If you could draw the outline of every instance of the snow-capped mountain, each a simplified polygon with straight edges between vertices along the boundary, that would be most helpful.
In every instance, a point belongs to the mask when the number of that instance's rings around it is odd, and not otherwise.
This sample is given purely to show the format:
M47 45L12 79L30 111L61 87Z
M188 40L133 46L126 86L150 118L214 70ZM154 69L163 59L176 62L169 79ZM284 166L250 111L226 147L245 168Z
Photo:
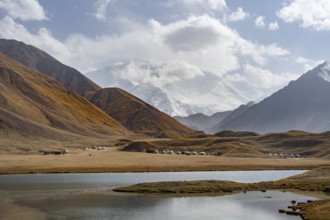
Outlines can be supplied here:
M222 75L202 71L197 67L190 64L184 61L173 61L164 63L156 62L143 62L132 61L125 63L119 63L111 65L109 67L84 74L89 78L102 87L119 87L131 93L164 112L172 116L187 116L193 114L200 113L211 115L215 113L234 109L241 105L250 101L259 100L277 90L282 84L271 88L265 87L259 82L250 82L247 78L237 73L229 73Z

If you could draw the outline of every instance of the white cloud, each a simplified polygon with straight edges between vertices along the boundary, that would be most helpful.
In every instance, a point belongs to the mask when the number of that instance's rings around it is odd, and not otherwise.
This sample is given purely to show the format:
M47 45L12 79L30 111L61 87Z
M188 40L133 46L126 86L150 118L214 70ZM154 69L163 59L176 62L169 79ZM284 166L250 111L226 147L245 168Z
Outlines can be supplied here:
M96 9L96 13L94 14L97 19L101 21L105 21L106 19L106 15L107 9L110 3L113 3L117 0L99 0L95 3Z
M46 20L47 18L46 14L43 8L39 3L38 0L1 0L0 3L0 9L4 10L8 16L14 19L19 19L23 21L38 20Z
M73 66L84 72L91 71L109 65L109 63L133 60L141 60L169 62L176 60L181 60L193 64L202 70L222 75L229 71L240 69L240 63L247 61L256 63L258 65L265 65L271 59L288 55L289 52L275 44L267 45L260 45L249 41L239 36L239 34L218 20L207 15L203 16L191 16L188 18L167 24L163 24L154 20L150 20L148 25L125 32L119 36L107 35L103 35L96 38L89 38L80 34L75 34L71 35L62 43L52 36L49 30L42 28L35 34L31 33L22 25L7 17L0 21L1 37L8 38L17 39L36 46L46 51L60 60L65 63Z
M215 45L223 38L231 37L232 33L229 29L222 25L216 20L210 17L205 15L206 16L192 16L187 19L164 26L159 23L157 27L164 38L164 43L172 49L176 51L196 51L206 49Z
M226 1L224 0L170 0L165 3L162 4L168 6L174 7L172 6L177 6L177 4L183 4L187 6L201 7L206 8L204 9L223 11L221 10L227 9Z
M314 68L318 65L324 62L323 60L313 60L302 57L298 57L296 60L296 63L301 64L303 65L304 69L305 72L310 70Z
M240 6L237 10L237 11L231 13L228 18L229 21L233 22L245 20L249 15L249 13L245 12Z
M265 27L265 20L264 22L265 18L264 16L260 16L256 18L255 22L255 26L259 28L261 28Z
M240 100L244 102L265 96L266 90L273 91L272 89L284 82L285 74L282 79L269 71L265 65L271 61L288 55L289 51L275 44L265 45L255 43L242 38L237 32L218 20L208 15L198 16L191 15L190 17L167 24L163 24L155 20L149 20L148 24L134 28L136 26L130 24L131 28L120 35L104 35L94 38L90 38L80 34L72 34L62 42L58 41L48 29L41 28L35 33L31 33L21 24L9 17L0 20L0 37L20 40L46 51L64 63L85 72L105 67L113 63L133 60L126 70L125 77L133 80L160 86L167 84L198 80L200 84L211 82L203 78L205 73L211 73L220 79L222 87L213 92L219 92L222 88L229 92L224 95L234 94L242 98L235 98L235 102L228 101L232 107L236 106ZM145 68L139 64L147 61L157 67L158 76L154 74L155 70ZM201 92L205 92L208 88L207 84L201 85ZM201 99L206 99L209 93L205 93ZM182 94L188 94L192 91L186 91Z
M330 31L330 0L293 0L290 4L285 6L277 12L277 16L285 21L285 22L290 23L296 22L300 23L300 26L304 28L310 28L314 29L318 31Z
M157 62L149 61L141 62L131 61L126 65L122 68L118 68L111 71L116 78L127 79L135 83L140 84L149 83L155 86L163 87L165 85L176 82L184 80L192 79L199 76L204 76L204 73L197 67L182 60L174 60L176 61L162 62Z
M250 82L251 84L252 82L255 87L260 87L267 90L270 89L274 92L279 89L288 81L296 79L299 75L295 74L287 73L279 74L275 74L270 71L267 69L265 69L248 64L245 64L243 68L243 73L242 75L246 78L246 82Z
M269 30L274 31L279 29L279 26L277 21L271 23L269 23L268 28Z
M267 64L269 59L271 58L278 57L282 57L290 54L291 53L287 50L278 46L277 44L265 45L261 45L252 43L242 38L240 38L237 44L237 49L239 50L239 54L243 55L250 58L253 61L257 64L261 66L263 66Z
M28 31L23 25L16 23L13 19L9 17L4 17L0 22L0 38L14 39L25 42L25 43L33 45L49 53L54 56L58 59L62 61L67 61L70 59L71 53L65 45L53 37L50 31L45 28L40 28L37 33L33 34Z

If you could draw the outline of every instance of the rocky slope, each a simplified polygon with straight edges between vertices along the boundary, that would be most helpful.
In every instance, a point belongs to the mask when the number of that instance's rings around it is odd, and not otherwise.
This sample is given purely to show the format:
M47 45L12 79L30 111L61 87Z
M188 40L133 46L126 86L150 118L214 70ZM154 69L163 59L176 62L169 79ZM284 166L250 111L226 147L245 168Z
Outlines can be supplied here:
M86 93L85 96L90 101L119 122L128 129L137 133L142 133L154 137L181 137L193 134L193 130L181 124L174 119L150 105L121 89L115 88L107 88L94 92Z
M64 85L68 90L82 94L88 91L95 91L100 89L100 87L94 83L77 70L63 64L48 54L41 50L37 48L30 45L26 45L25 43L13 40L0 39L0 52L14 59L27 66L37 70L48 75L52 77Z
M24 143L24 138L32 138L36 139L41 138L60 140L68 140L78 136L100 138L108 136L122 136L129 133L125 128L101 110L77 94L67 90L65 87L53 79L35 70L25 66L20 63L0 54L0 132L2 144L5 144L5 138L13 141L12 136L16 134L21 136Z

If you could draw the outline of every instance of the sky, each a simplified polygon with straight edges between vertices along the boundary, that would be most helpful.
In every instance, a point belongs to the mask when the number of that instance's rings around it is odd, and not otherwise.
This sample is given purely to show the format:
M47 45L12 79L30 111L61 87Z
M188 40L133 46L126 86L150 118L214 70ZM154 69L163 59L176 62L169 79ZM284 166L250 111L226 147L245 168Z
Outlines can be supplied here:
M206 72L212 73L221 77L225 76L233 81L239 80L243 83L260 84L264 88L263 95L250 99L265 97L275 90L286 85L289 81L297 78L304 72L329 59L330 43L330 0L170 0L16 0L0 0L0 38L15 39L35 46L45 51L60 61L77 69L84 73L104 68L112 64L131 61L158 63L173 63L179 71L175 71L177 81L196 77ZM246 85L241 92L250 88ZM135 74L134 79L140 77Z

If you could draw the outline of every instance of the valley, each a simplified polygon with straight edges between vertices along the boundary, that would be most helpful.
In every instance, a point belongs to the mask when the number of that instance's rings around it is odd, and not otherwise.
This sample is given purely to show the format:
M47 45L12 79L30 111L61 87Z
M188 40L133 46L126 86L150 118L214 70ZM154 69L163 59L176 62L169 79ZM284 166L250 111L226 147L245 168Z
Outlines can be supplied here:
M263 1L193 0L132 1L102 0L57 1L43 0L0 0L0 220L37 219L82 219L165 220L218 219L291 220L300 218L306 220L330 220L330 62L329 57L330 1L322 0L308 1L302 0Z

